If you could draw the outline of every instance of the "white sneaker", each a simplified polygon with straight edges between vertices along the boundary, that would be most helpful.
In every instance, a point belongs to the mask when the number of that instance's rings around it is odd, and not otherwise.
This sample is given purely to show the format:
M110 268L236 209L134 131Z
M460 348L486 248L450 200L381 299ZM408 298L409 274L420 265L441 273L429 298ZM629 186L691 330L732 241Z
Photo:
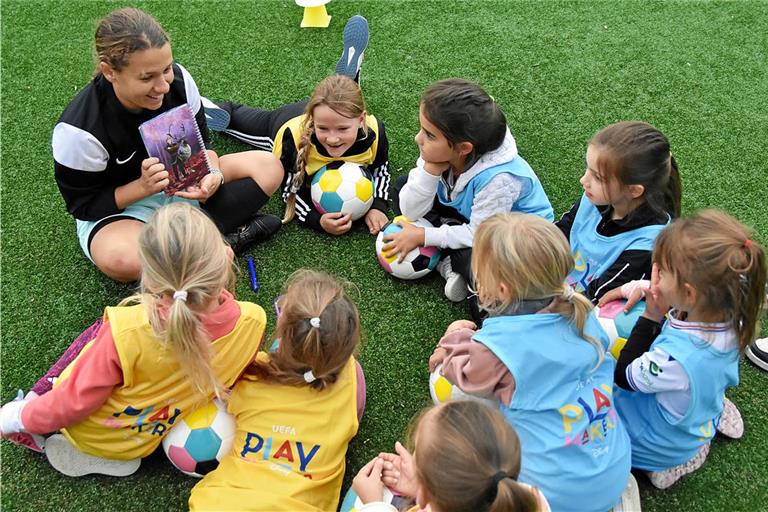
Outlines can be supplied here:
M436 267L439 273L446 281L444 292L447 299L453 302L460 302L467 298L468 292L468 288L467 283L463 276L453 271L451 264L450 256L447 256L438 263Z
M638 484L634 476L630 472L628 483L622 495L618 504L611 509L611 512L641 512L641 503Z
M137 470L141 462L140 458L128 460L116 460L103 458L83 453L68 441L66 437L61 434L55 434L46 439L45 450L46 457L53 468L65 475L72 477L78 477L94 473L120 477L131 475Z

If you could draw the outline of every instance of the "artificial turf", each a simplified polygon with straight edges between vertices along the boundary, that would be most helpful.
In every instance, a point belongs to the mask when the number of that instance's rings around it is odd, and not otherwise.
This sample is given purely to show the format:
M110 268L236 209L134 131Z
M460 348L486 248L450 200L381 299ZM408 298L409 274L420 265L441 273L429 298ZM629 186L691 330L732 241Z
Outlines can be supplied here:
M504 110L521 152L539 176L558 215L579 198L586 143L601 126L623 119L641 119L658 126L669 138L682 174L684 214L705 207L721 207L758 230L757 241L768 243L768 184L765 157L768 152L768 5L764 2L673 2L351 1L337 0L327 6L334 19L328 29L299 29L302 10L293 1L133 2L153 14L170 33L175 58L189 70L204 95L270 108L307 96L318 81L332 71L341 50L341 31L348 16L360 13L369 19L371 34L361 82L369 110L385 122L390 142L390 168L394 177L408 172L419 153L412 139L418 127L418 98L431 81L455 75L483 84ZM133 289L106 279L81 255L71 219L53 181L50 139L52 127L68 102L86 84L94 68L92 41L97 20L121 4L110 2L1 1L2 36L1 159L1 264L2 402L12 399L17 388L28 389L85 326ZM353 295L360 308L365 338L360 356L368 381L368 406L357 437L350 446L346 482L369 459L401 438L410 418L428 402L426 360L446 325L466 312L443 299L440 278L432 275L417 283L399 282L385 275L374 259L374 239L360 226L344 237L335 238L290 225L273 240L252 250L262 286L257 295L249 290L246 266L237 287L239 298L263 305L274 323L270 305L288 274L301 266L326 270L355 284ZM75 480L58 475L41 456L4 442L2 448L2 510L182 510L194 481L173 469L161 453L149 457L134 476L122 479L87 477ZM656 490L640 478L643 510L758 510L768 508L768 402L765 391L768 377L745 361L740 386L727 394L741 409L748 430L741 441L716 440L705 467L665 492ZM216 135L215 148L221 153L243 150L246 146ZM266 210L280 215L283 206L273 197Z

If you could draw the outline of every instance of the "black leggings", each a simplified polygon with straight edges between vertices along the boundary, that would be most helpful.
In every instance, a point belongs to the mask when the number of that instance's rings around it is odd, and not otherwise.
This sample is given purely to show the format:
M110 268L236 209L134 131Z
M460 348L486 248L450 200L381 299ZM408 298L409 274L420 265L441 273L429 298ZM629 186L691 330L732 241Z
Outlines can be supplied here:
M273 110L266 110L252 107L232 102L221 102L217 105L230 114L230 122L224 133L258 149L271 151L278 131L287 121L304 113L308 99L278 107Z

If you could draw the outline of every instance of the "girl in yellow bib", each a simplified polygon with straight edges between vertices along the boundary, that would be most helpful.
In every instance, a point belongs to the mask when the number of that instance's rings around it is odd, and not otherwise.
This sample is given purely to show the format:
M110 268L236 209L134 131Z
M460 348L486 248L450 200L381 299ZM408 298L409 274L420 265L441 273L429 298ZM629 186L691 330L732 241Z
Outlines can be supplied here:
M232 451L222 459L217 469L207 475L192 490L189 505L192 511L253 510L276 512L321 511L336 510L345 467L345 456L348 444L357 431L365 400L365 385L362 370L353 357L360 339L359 312L339 283L325 273L303 270L293 275L277 305L279 309L276 331L279 346L269 353L261 352L232 391L227 411L236 417L236 434Z
M158 210L139 236L139 253L142 272L140 293L106 310L93 338L78 352L69 349L64 355L73 359L57 377L51 390L39 396L35 393L5 405L0 412L0 426L3 436L44 452L54 468L69 476L97 473L119 476L131 474L138 468L141 458L150 455L173 425L214 396L223 396L254 358L265 328L265 313L261 307L247 302L237 302L227 289L233 282L233 254L214 224L205 214L185 203L176 203ZM31 442L31 434L44 434L61 431L47 438L37 437Z

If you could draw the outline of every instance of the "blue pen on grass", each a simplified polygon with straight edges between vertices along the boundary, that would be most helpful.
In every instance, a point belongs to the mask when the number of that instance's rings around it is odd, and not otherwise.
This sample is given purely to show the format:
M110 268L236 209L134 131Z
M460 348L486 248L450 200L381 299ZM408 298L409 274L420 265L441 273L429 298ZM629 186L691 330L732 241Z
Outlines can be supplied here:
M253 257L249 256L247 257L250 275L251 287L254 292L258 292L259 288L259 284L254 266L254 262Z

